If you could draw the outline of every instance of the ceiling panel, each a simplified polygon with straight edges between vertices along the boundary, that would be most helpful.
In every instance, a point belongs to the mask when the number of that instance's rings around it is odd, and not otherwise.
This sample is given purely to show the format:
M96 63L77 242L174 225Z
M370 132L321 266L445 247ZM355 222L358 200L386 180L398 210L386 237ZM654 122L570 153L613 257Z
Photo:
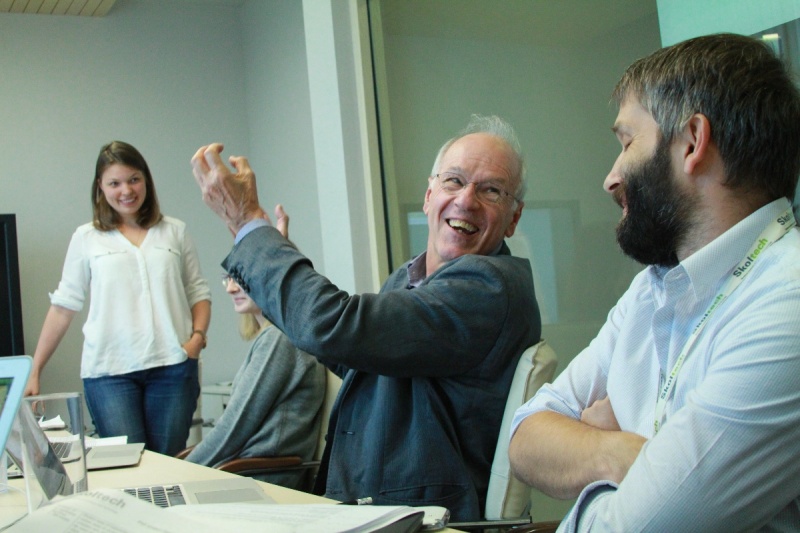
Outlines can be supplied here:
M90 16L94 16L98 17L106 15L116 1L114 0L0 0L0 13L11 13L57 15Z

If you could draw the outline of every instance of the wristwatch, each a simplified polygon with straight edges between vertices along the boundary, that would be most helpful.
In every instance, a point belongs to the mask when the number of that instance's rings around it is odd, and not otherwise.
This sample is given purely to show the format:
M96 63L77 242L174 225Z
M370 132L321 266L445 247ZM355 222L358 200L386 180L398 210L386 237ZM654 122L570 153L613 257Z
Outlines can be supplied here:
M194 330L192 331L192 335L196 334L200 335L203 341L203 343L202 348L206 348L207 344L207 337L205 332L201 330L197 329L199 330Z

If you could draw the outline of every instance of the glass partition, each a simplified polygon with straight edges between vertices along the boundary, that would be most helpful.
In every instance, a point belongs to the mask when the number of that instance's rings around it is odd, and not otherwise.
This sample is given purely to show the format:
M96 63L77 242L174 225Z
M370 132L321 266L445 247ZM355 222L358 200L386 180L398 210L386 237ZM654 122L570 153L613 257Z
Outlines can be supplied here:
M785 63L793 72L795 81L800 85L800 19L796 19L780 25L759 32L753 35L759 37L771 46L777 55L782 58ZM800 186L795 192L794 205L794 209L796 217L800 217Z
M427 222L421 210L428 177L438 148L467 124L471 113L500 115L516 128L526 160L528 187L524 211L516 235L507 241L513 253L531 260L544 327L543 335L559 356L561 370L594 337L609 311L641 267L620 253L613 232L622 212L601 186L620 149L611 129L617 109L609 104L611 91L627 64L660 47L656 0L628 0L617 2L547 2L524 0L493 2L462 0L369 1L370 16L391 269L423 251L427 240Z

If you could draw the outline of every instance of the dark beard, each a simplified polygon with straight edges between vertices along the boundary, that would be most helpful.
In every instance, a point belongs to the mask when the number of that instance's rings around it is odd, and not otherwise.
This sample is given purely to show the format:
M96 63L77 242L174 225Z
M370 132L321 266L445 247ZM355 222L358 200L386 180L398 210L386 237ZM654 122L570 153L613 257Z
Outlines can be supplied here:
M618 244L625 254L642 264L672 267L679 263L677 249L686 236L691 225L691 216L694 210L695 201L687 194L679 190L674 181L669 150L669 143L661 139L653 156L637 168L632 169L623 175L624 184L615 191L615 199L619 202L623 187L627 208L627 213L617 226L616 232Z

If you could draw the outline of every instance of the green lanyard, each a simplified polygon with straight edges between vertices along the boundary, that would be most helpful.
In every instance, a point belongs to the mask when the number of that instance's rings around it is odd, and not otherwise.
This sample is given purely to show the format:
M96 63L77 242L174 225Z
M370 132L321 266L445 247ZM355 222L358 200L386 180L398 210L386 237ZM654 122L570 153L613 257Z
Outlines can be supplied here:
M748 254L744 257L733 271L722 289L713 300L710 306L703 315L691 334L660 391L657 401L655 413L654 427L656 435L663 422L667 400L673 391L677 377L688 354L713 313L730 295L740 284L750 271L760 255L772 244L784 236L796 223L791 207L785 211L764 230L751 247Z

